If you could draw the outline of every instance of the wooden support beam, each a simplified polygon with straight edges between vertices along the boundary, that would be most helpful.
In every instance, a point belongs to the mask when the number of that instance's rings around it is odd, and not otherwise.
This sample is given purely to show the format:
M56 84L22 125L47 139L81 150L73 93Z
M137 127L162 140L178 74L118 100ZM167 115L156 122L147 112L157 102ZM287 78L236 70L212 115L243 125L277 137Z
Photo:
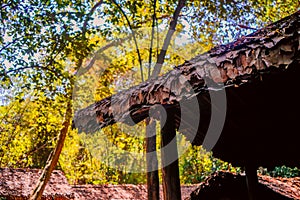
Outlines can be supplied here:
M180 180L179 178L178 155L177 145L176 138L176 132L175 128L174 113L167 113L167 118L165 122L161 119L161 156L162 170L163 192L164 200L181 200Z
M257 169L256 165L249 164L245 166L246 176L246 180L247 184L248 194L249 200L257 200L258 198L258 188L259 190L258 184Z
M148 118L146 120L146 126L147 124L146 131L146 151L147 177L147 186L148 200L159 200L159 186L158 165L158 161L156 151L156 122L154 119Z

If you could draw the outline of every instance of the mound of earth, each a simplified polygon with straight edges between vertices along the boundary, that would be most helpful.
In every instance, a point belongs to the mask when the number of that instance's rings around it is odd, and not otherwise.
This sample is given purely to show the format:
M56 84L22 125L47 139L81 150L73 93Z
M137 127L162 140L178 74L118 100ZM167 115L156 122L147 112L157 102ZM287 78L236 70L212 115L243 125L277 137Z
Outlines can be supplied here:
M206 179L196 190L192 192L189 199L192 200L218 200L222 199L231 200L241 200L248 199L247 192L246 179L245 175L235 174L228 172L221 171L215 173L211 176ZM300 177L294 178L276 178L262 175L258 175L259 183L258 193L258 198L262 200L281 200L300 199Z

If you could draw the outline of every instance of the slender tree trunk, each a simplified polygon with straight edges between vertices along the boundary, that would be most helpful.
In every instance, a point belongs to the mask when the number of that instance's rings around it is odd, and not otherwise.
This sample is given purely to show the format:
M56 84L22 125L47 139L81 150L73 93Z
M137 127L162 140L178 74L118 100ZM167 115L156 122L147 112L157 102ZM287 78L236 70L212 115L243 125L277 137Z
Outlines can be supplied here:
M148 200L159 200L159 184L158 163L156 147L156 122L154 118L148 117L146 120L146 154L147 176L147 186ZM156 0L153 0L153 6L152 25L151 38L149 52L149 61L148 74L148 78L150 78L151 74L152 55L153 47L154 35L156 20Z
M181 11L185 4L186 0L179 0L179 1L176 8L172 18L172 21L170 22L170 26L166 36L164 40L163 46L157 59L157 61L154 67L154 69L152 73L151 78L155 78L156 77L160 74L162 66L163 65L166 54L168 47L170 44L171 39L175 31L178 20L179 15Z
M59 157L63 147L64 143L68 130L72 116L72 107L71 100L68 101L68 102L64 120L62 129L61 129L57 143L56 147L50 154L45 167L42 173L34 190L30 197L30 200L40 200L42 196L44 190L50 178L52 172L55 168L58 162Z
M167 200L167 199L172 200L181 199L180 186L179 172L178 165L178 160L169 166L165 166L162 171L163 173L163 183L164 199ZM164 40L163 46L159 54L153 71L150 78L154 78L158 76L161 71L162 65L164 62L165 56L173 34L174 34L180 12L183 7L184 7L186 0L179 0L178 4L175 11L167 34ZM158 168L157 156L158 155L154 154L147 157L147 182L148 196L148 200L159 200L159 184L158 171L152 171L153 167ZM146 129L146 153L156 150L156 130L154 125L154 129L152 132L151 129L152 128ZM162 151L162 165L166 161L167 153ZM162 131L162 144L163 144L170 139L164 136ZM151 127L151 119L147 119L145 124ZM177 149L177 145L175 142L175 146L173 146L172 150L176 151L177 157L178 157ZM176 136L176 134L174 126L174 132ZM174 124L174 120L173 122L168 122ZM152 31L155 29L152 27ZM150 49L151 53L152 51L151 47ZM173 177L173 171L175 174ZM150 76L150 69L149 74Z

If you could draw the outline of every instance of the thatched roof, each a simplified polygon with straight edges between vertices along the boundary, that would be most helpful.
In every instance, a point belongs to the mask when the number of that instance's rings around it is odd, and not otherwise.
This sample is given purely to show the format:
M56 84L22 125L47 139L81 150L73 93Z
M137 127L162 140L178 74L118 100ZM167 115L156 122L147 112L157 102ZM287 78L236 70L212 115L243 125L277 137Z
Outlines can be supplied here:
M300 111L300 98L295 93L299 91L298 75L300 70L299 64L300 12L294 14L266 27L226 45L220 45L203 54L197 56L164 75L136 86L95 103L75 113L74 124L80 131L91 132L103 127L119 122L134 124L146 118L149 114L149 110L159 103L167 110L171 110L175 115L175 126L194 144L199 145L203 143L211 124L218 126L218 122L212 118L213 113L224 118L221 129L222 134L213 150L216 155L226 160L240 164L247 162L269 163L280 161L284 163L288 161L292 164L299 163L300 155L294 155L297 151L294 130L298 128L297 116ZM224 98L224 93L227 101L219 104L214 102L213 98ZM274 148L284 144L284 151ZM212 135L220 130L212 130ZM199 107L200 112L194 108Z
M8 200L25 200L29 199L29 195L30 195L38 180L42 170L36 169L20 169L4 168L0 168L0 197L3 197ZM51 177L46 187L43 195L41 200L65 200L74 199L75 197L71 187L69 186L67 181L63 173L58 170L54 170L51 175Z

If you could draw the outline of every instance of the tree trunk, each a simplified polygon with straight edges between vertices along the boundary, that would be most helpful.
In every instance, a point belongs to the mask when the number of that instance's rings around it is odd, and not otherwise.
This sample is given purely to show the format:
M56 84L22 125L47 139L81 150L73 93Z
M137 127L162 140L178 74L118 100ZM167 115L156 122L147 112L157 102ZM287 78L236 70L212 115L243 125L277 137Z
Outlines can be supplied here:
M68 102L62 129L61 129L57 143L56 147L50 154L44 169L33 192L30 197L30 200L40 200L42 196L44 190L50 178L52 172L55 168L57 164L60 154L62 150L67 133L70 125L70 121L72 116L72 107L71 100L68 101Z

